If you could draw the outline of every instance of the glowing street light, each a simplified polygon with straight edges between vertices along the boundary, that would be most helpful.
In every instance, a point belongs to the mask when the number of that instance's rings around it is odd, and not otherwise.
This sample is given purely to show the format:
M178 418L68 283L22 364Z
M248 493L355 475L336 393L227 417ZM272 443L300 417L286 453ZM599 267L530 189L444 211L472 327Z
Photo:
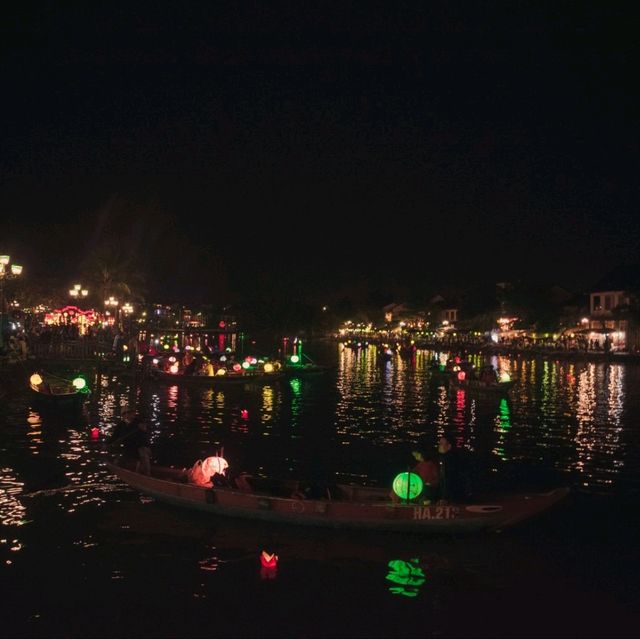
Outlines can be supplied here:
M114 296L110 296L109 298L104 301L105 306L108 314L110 308L114 309L115 323L117 328L119 325L119 321L118 308L119 302Z
M5 305L4 290L4 286L5 280L13 279L19 276L22 272L22 266L15 264L10 264L11 260L10 255L0 255L0 348L3 348L4 332L4 309Z
M81 284L75 284L73 288L69 290L69 295L75 299L82 298L86 298L89 292L88 289L82 288Z

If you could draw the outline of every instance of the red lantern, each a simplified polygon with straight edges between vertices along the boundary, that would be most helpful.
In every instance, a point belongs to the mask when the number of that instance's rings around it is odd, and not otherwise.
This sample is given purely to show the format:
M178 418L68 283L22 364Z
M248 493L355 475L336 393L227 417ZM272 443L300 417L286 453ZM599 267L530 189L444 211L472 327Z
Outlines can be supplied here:
M277 567L278 557L275 553L271 554L263 550L260 556L261 566L264 568L268 568L273 569Z
M244 409L242 409L241 412L241 418L245 420L246 420L250 417L249 416L248 410Z
M91 428L91 438L94 439L98 439L100 435L100 430L98 427L95 427Z
M459 371L457 375L458 380L460 381L464 381L466 377L466 373L463 371Z

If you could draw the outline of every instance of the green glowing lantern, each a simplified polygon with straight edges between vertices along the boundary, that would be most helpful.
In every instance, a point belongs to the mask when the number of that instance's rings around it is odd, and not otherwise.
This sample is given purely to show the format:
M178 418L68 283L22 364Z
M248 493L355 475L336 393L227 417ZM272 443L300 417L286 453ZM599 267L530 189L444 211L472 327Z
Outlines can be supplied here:
M294 364L297 364L300 360L300 358L296 355L292 355L290 358L290 362Z
M409 500L414 499L420 495L423 489L423 482L421 478L418 474L410 472L404 472L397 475L394 480L392 485L394 493L400 498Z
M80 376L75 378L72 382L73 386L79 391L85 389L86 385L86 380Z

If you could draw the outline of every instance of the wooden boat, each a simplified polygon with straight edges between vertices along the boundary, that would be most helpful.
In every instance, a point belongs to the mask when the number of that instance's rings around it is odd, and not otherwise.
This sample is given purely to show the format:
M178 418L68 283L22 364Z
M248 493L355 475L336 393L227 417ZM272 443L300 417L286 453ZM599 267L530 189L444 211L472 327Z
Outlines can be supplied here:
M490 382L474 379L469 379L459 380L456 376L451 376L449 379L450 388L455 389L462 389L481 393L502 394L507 394L514 384L513 380L506 381Z
M266 384L284 377L284 371L275 371L268 373L260 371L244 371L237 372L233 371L223 375L185 375L181 373L173 373L152 368L148 370L146 377L153 380L173 384L184 384L209 385L213 386L218 385L233 385L249 383L252 384Z
M310 526L429 533L461 533L504 529L531 518L562 500L569 492L567 488L560 488L541 494L532 493L504 496L484 501L466 504L450 504L392 503L387 489L342 484L331 486L324 499L300 499L290 496L297 490L299 481L276 481L259 478L249 478L249 491L232 488L205 487L189 483L187 470L168 467L152 466L151 475L144 475L112 462L106 462L109 470L132 488L166 503L203 511L216 515Z
M88 398L89 391L85 388L80 390L74 386L71 381L55 376L39 376L42 380L41 383L35 383L32 375L29 384L29 389L33 400L41 407L54 408L58 408L81 409L84 405Z
M290 364L285 365L283 369L286 375L290 377L304 375L308 375L324 373L331 369L329 368L331 367L310 362L298 365Z

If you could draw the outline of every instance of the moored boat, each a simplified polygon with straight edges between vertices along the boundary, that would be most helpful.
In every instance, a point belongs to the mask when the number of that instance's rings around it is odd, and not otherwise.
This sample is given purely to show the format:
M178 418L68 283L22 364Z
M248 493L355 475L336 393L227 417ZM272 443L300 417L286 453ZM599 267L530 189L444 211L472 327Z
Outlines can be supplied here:
M29 380L29 388L33 400L41 406L53 408L69 408L80 409L85 403L88 397L89 391L86 385L86 381L81 377L71 380L55 375L48 373L41 372L32 374Z
M169 383L207 385L230 385L247 383L256 384L265 384L281 379L284 375L284 371L274 371L270 372L256 371L234 371L226 373L223 375L206 375L198 374L188 375L181 372L174 373L155 369L150 369L147 374L148 379Z
M483 393L500 394L507 394L514 384L514 380L492 382L488 382L483 380L473 379L460 379L454 375L449 378L450 388L457 389L461 389Z
M152 466L151 475L144 475L112 462L106 462L109 470L132 488L166 503L207 512L216 515L310 526L430 533L459 533L498 530L509 527L531 518L561 501L569 492L567 488L558 488L549 492L505 495L472 503L447 503L427 504L415 502L392 502L387 489L343 484L331 485L323 498L301 499L292 496L298 492L300 482L270 480L263 478L251 478L243 484L244 490L227 487L201 486L189 482L189 470L169 467Z

